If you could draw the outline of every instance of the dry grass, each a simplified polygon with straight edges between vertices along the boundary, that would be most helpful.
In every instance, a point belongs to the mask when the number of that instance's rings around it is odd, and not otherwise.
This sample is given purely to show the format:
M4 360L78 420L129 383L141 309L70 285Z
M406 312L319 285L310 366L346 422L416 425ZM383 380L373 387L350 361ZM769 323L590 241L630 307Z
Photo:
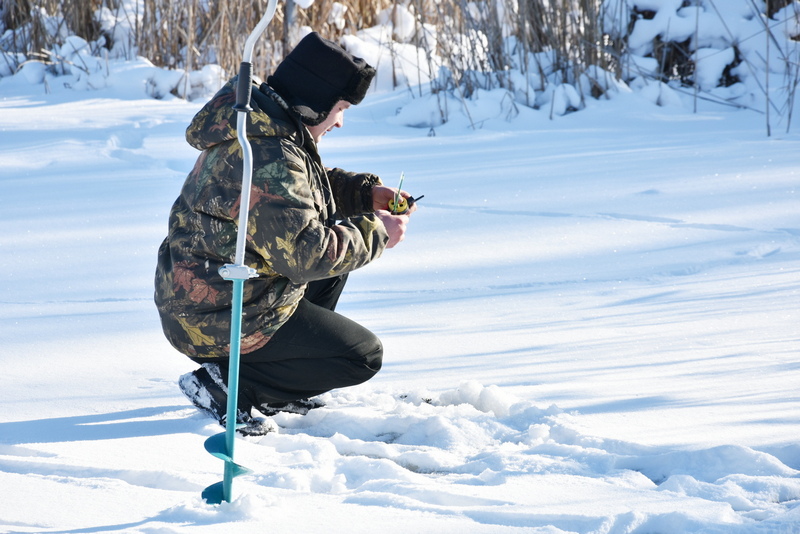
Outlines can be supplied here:
M496 11L476 12L474 3L463 0L411 0L409 5L417 20L418 29L427 24L436 28L436 43L425 39L422 31L417 31L416 42L446 60L457 81L468 81L480 70L502 71L512 59L510 55L528 51L555 50L558 61L575 66L610 62L609 56L601 51L602 35L596 23L599 0L527 0L519 3L519 11L506 7L507 19L500 22ZM245 39L265 10L267 0L231 0L203 1L143 0L142 12L134 14L137 20L135 43L138 53L160 66L193 70L204 64L217 63L230 73L237 70ZM396 0L316 0L309 9L297 9L291 2L279 1L276 16L254 58L255 72L270 72L290 48L292 39L287 28L307 25L331 39L375 25L380 10L404 5ZM99 7L117 9L120 0L0 0L0 19L6 29L19 30L17 46L24 42L25 54L31 58L52 47L59 38L44 30L44 14L59 15L59 24L90 42L100 37L100 27L93 15ZM520 49L512 51L505 49L502 30L502 25L513 27ZM346 8L343 25L337 25L331 17L332 11L342 6ZM474 39L477 32L486 35L486 40Z
M11 45L2 44L13 51L24 51L28 57L46 57L46 51L51 49L57 39L53 35L64 35L69 30L80 29L80 35L89 41L99 38L99 25L94 17L94 12L101 5L101 0L0 0L0 21L3 29L18 30L10 34ZM55 21L46 14L60 13L60 17Z
M146 0L141 24L137 29L137 43L139 54L162 66L193 70L204 64L217 63L230 73L237 72L245 40L266 10L267 0L220 0L208 3L189 0L180 4L166 0ZM318 0L308 9L298 9L291 3L279 1L275 16L255 51L253 59L254 72L267 73L272 71L294 44L290 28L300 25L309 26L332 40L375 24L375 15L382 1L348 0L342 3L347 7L344 26L340 28L331 22L330 16L335 0Z
M379 12L386 9L408 9L414 18L416 30L410 42L442 60L451 77L440 78L433 91L458 88L466 97L477 88L503 87L515 90L508 74L510 67L549 76L549 82L574 83L595 66L619 76L622 70L618 60L624 51L627 34L613 38L603 32L601 5L612 8L624 5L624 0L508 0L317 0L307 9L296 8L292 0L280 0L277 12L254 56L254 71L262 76L272 71L295 41L292 30L307 25L332 40L377 25ZM136 22L134 41L126 48L152 61L156 66L194 71L205 64L218 64L229 73L237 72L245 40L266 9L267 0L140 0L141 12L127 15ZM0 41L0 51L23 54L1 56L18 64L25 60L57 62L49 52L67 35L74 34L92 42L103 36L108 49L113 43L111 33L102 29L95 17L101 7L115 12L123 7L121 0L0 0L0 34L9 29ZM691 84L693 68L687 43L653 43L661 62L661 80L676 79ZM797 0L766 0L766 11L771 14ZM633 21L618 21L617 26L632 30ZM344 7L344 16L337 18L331 15ZM531 93L544 87L526 87Z

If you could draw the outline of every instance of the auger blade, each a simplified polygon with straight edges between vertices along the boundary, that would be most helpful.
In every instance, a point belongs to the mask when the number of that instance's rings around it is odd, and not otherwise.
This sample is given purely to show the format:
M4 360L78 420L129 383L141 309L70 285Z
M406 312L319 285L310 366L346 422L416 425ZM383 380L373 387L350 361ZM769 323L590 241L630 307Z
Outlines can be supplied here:
M216 434L210 437L205 441L204 446L207 451L214 456L228 462L233 462L233 459L227 446L226 441L226 435L223 431L223 433Z
M224 461L231 466L233 476L235 477L252 472L249 469L235 463L228 452L226 444L226 433L220 433L208 438L205 443L205 447L208 452L214 456Z
M224 475L224 480L216 483L206 488L202 493L202 497L208 504L219 504L224 501L230 502L230 489L233 478L252 472L252 471L234 462L232 456L229 452L226 440L226 433L221 433L209 437L205 442L205 448L209 453L225 462Z
M224 482L220 481L208 487L203 491L201 495L204 500L209 504L221 504L225 500L224 496L223 487L223 483Z
M209 504L219 504L224 501L230 502L230 487L232 484L232 479L241 475L251 473L251 470L235 463L226 461L225 468L225 475L227 480L228 490L228 495L226 495L226 480L220 481L208 487L202 492L201 496Z

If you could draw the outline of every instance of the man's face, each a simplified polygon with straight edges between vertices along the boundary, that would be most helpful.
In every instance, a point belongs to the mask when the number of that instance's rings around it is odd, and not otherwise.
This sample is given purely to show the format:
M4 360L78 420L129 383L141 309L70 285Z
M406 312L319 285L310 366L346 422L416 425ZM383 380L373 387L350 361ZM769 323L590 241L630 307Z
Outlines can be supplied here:
M312 126L307 126L308 129L316 143L319 143L323 136L334 128L339 128L343 126L344 111L352 105L348 101L341 100L336 103L326 119L318 125Z

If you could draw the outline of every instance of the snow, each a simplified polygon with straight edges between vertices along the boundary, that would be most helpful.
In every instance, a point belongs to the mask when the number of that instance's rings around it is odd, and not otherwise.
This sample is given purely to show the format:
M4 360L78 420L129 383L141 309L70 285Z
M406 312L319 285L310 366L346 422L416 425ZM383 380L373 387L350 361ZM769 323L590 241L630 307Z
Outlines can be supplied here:
M177 388L177 377L195 367L163 339L152 299L156 249L165 235L168 211L197 155L182 139L186 125L203 102L171 97L171 75L141 60L109 62L106 83L80 91L47 73L29 71L0 79L0 266L2 270L3 376L0 391L0 529L12 532L288 532L593 533L800 533L799 357L800 229L798 135L781 128L766 137L763 114L692 101L665 85L620 86L604 100L587 99L580 112L560 114L574 96L568 88L553 89L551 104L536 110L515 104L504 91L479 91L471 102L442 95L412 100L408 91L381 89L347 112L344 128L327 135L321 146L325 164L378 173L392 186L404 172L406 190L422 198L405 242L351 277L339 310L378 333L385 345L385 367L370 383L324 394L326 406L303 416L279 414L279 433L236 440L236 461L253 471L235 480L233 502L215 506L201 501L201 490L222 478L222 462L205 452L202 442L222 429L193 409ZM209 86L218 72L211 66L200 74L194 90ZM439 106L448 106L449 120L443 123ZM700 52L715 73L711 52Z

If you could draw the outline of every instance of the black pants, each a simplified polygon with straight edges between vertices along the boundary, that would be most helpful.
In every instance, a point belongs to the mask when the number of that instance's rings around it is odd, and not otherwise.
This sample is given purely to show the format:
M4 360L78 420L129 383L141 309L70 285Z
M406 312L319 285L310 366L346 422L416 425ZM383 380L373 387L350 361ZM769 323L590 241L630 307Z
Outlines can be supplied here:
M295 313L273 336L265 346L253 352L241 355L239 379L239 407L244 410L268 403L279 403L311 397L338 388L359 384L372 378L381 368L383 349L380 340L369 330L334 311L347 279L345 275L310 283ZM219 362L225 379L228 373L228 361Z

